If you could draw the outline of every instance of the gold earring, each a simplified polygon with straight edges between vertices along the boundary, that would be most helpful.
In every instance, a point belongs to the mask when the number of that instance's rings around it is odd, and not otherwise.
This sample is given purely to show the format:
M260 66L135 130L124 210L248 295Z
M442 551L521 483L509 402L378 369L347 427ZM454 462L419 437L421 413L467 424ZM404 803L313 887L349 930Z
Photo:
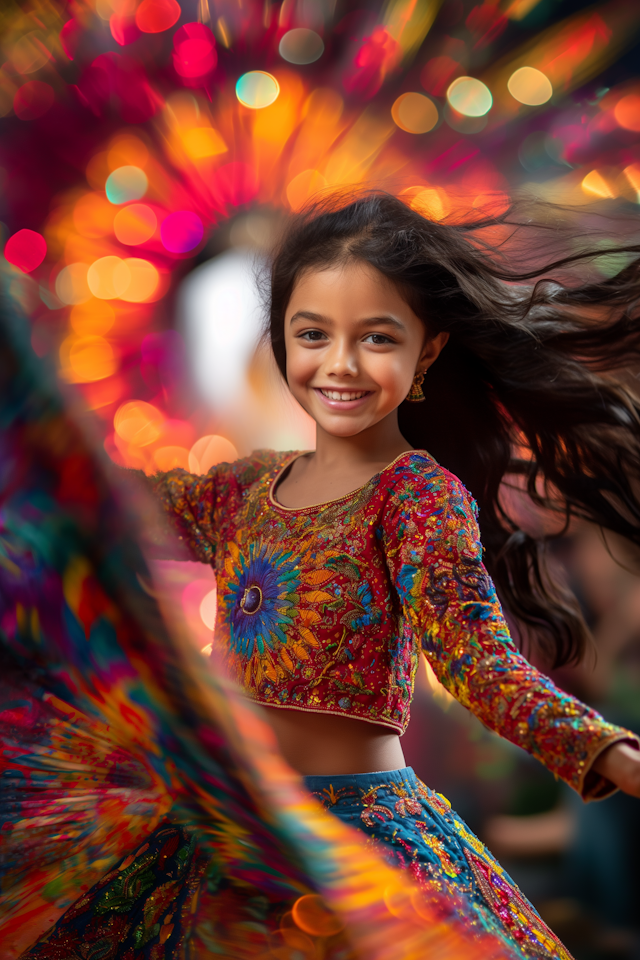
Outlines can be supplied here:
M425 396L423 392L422 387L425 375L423 371L416 371L410 390L406 398L407 402L421 402L425 400Z

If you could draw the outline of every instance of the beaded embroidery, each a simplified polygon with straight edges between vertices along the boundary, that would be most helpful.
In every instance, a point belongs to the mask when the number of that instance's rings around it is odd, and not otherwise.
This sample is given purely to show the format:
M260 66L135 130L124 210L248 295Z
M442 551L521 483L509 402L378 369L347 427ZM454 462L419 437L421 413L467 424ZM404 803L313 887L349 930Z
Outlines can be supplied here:
M595 776L585 789L584 780L593 758L609 743L634 737L559 690L520 655L512 642L492 582L483 566L475 503L458 480L423 452L407 452L352 494L330 502L293 510L279 505L272 492L281 474L297 455L265 451L233 464L220 464L202 478L177 469L151 480L195 558L213 564L218 586L218 611L214 642L234 676L252 699L267 705L355 717L403 732L408 722L415 673L422 648L442 684L489 727L538 757L556 774L587 796L599 796L612 786Z

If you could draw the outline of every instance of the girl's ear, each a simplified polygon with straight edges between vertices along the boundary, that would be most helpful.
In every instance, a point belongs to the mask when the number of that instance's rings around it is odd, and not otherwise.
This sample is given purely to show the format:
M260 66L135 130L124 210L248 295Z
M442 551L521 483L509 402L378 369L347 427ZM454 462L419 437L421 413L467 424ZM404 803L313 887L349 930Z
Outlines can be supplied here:
M446 344L449 338L449 332L442 331L431 338L427 339L420 356L418 367L422 372L426 371L435 361Z

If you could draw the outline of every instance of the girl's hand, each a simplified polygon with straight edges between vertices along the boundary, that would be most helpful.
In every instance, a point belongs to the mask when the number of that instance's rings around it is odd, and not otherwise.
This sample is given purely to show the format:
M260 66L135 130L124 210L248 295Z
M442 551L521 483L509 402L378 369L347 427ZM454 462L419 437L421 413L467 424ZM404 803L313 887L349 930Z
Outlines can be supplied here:
M628 743L618 742L607 748L595 761L592 769L617 785L622 791L640 799L640 750Z

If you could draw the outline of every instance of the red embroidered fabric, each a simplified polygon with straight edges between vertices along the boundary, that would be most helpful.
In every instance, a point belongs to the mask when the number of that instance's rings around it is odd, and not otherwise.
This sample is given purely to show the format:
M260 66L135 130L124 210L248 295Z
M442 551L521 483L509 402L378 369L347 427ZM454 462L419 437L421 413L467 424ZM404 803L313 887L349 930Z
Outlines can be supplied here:
M273 495L279 477L298 454L262 451L232 464L219 464L202 478L177 469L150 480L194 557L214 567L218 589L218 612L214 640L233 675L253 700L266 705L354 717L403 732L408 722L414 679L421 648L444 686L489 727L536 756L587 798L605 795L613 786L595 775L585 778L596 755L617 740L636 740L633 734L605 722L597 713L558 689L517 651L511 639L492 583L483 564L475 504L459 481L424 452L406 452L354 493L330 502L299 509L284 508Z

